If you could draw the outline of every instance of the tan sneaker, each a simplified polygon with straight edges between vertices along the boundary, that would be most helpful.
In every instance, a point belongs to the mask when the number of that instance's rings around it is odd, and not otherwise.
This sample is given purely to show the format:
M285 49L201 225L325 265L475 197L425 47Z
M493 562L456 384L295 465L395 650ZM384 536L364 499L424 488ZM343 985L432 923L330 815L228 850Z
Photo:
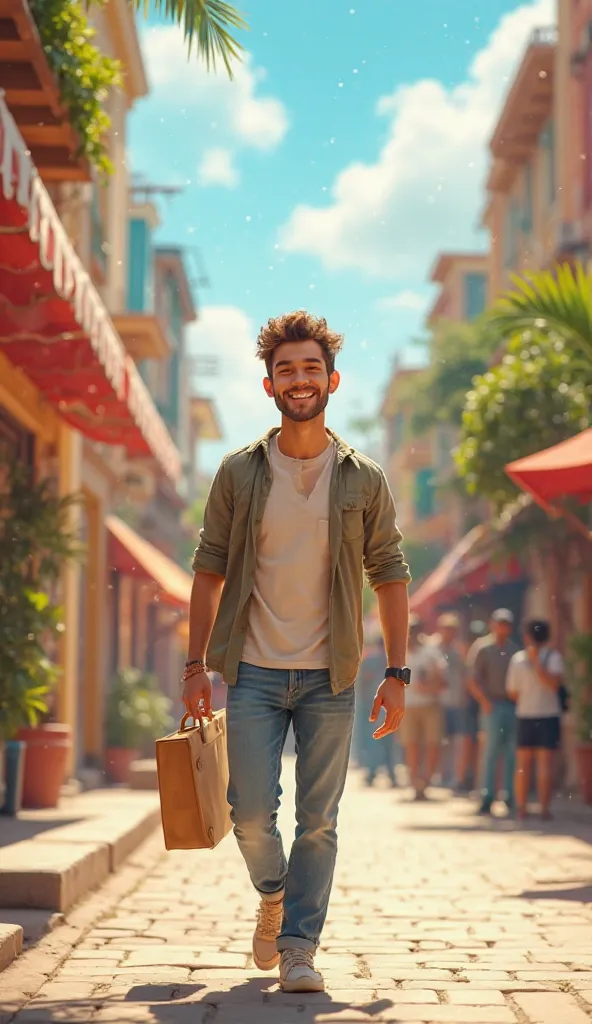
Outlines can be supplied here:
M257 923L253 939L253 958L257 968L263 971L273 970L280 961L280 954L277 949L276 942L281 930L283 915L283 896L276 902L261 898L257 914Z
M280 987L282 991L289 993L323 992L325 988L324 980L321 973L314 969L314 954L301 948L294 947L281 952L280 971Z

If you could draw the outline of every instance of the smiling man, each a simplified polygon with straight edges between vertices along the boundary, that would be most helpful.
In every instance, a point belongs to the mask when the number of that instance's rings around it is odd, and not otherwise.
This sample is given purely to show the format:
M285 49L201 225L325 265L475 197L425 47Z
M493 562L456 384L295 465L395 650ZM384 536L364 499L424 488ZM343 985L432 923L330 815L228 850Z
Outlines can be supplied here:
M328 908L337 848L336 821L347 770L354 714L354 688L362 651L362 594L364 574L377 593L388 667L374 700L371 722L385 709L385 721L374 734L377 739L398 729L404 715L404 694L410 671L405 666L408 622L407 585L410 578L401 550L393 500L382 470L325 427L325 409L340 380L334 364L344 338L328 329L326 321L299 310L270 320L260 333L256 352L266 366L265 390L281 413L281 427L224 459L210 490L200 542L192 565L195 573L191 602L189 654L183 678L185 706L194 716L211 712L211 687L206 667L220 671L229 687L227 702L230 777L229 798L236 837L260 901L253 941L254 962L263 971L280 965L280 984L285 992L321 991L325 984L313 961ZM282 751L291 721L296 739L296 836L287 862L277 825Z

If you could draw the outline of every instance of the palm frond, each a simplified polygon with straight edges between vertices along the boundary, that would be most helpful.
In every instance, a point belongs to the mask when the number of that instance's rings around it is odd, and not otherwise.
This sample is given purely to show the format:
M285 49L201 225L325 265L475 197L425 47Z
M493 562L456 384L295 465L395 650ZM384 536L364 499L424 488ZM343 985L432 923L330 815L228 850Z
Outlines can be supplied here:
M223 0L133 0L136 9L142 8L146 16L151 7L182 27L190 55L195 42L198 57L205 60L207 69L215 70L217 61L221 59L231 79L233 75L233 63L241 60L244 49L233 34L233 30L243 31L249 27L240 12L233 6Z
M536 329L548 333L554 332L561 336L576 354L584 355L589 365L592 360L592 276L586 273L582 265L578 264L575 269L566 264L551 271L528 273L520 277L512 277L514 289L506 294L494 307L489 318L490 326L506 339L526 330Z

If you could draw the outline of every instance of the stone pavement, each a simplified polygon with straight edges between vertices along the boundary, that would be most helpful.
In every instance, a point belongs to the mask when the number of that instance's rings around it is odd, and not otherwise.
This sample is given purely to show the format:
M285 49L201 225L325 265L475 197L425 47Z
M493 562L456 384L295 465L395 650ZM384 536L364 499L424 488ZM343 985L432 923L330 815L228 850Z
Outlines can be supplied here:
M228 837L214 852L157 854L151 869L135 875L102 911L102 918L88 921L70 955L43 968L43 944L0 976L0 1008L4 983L12 985L29 957L36 957L36 969L47 977L24 1008L13 1019L19 1024L77 1021L98 1024L324 1024L331 1022L448 1022L452 1024L580 1024L592 1021L592 827L582 824L519 828L505 820L482 822L472 817L466 801L436 799L427 805L408 804L405 794L384 789L365 790L353 771L341 812L339 864L319 961L329 989L325 995L282 995L275 977L256 972L249 956L255 901L232 837ZM292 825L288 808L281 813L286 836Z

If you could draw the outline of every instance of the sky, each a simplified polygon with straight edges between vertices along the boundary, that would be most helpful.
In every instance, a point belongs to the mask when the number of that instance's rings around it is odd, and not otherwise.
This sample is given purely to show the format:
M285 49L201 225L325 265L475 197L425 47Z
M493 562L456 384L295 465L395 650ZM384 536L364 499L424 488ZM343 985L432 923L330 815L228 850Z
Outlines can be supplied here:
M423 319L435 293L428 274L440 250L483 249L487 241L479 226L483 207L488 139L531 30L555 21L555 0L518 3L507 0L413 0L326 0L296 5L270 0L238 2L251 29L240 37L246 53L231 82L223 69L209 75L193 54L188 60L181 30L153 17L140 30L150 92L132 112L127 156L133 173L154 184L183 186L180 195L161 203L158 242L186 246L200 317L189 329L189 348L195 356L216 356L218 375L196 380L196 390L216 399L225 439L202 445L202 468L212 473L224 453L247 443L277 421L278 413L261 388L262 368L253 353L258 329L268 318L298 307L326 317L330 326L346 335L339 365L343 381L329 408L329 424L356 444L362 440L349 425L354 419L375 415L396 357L406 364L421 362Z

